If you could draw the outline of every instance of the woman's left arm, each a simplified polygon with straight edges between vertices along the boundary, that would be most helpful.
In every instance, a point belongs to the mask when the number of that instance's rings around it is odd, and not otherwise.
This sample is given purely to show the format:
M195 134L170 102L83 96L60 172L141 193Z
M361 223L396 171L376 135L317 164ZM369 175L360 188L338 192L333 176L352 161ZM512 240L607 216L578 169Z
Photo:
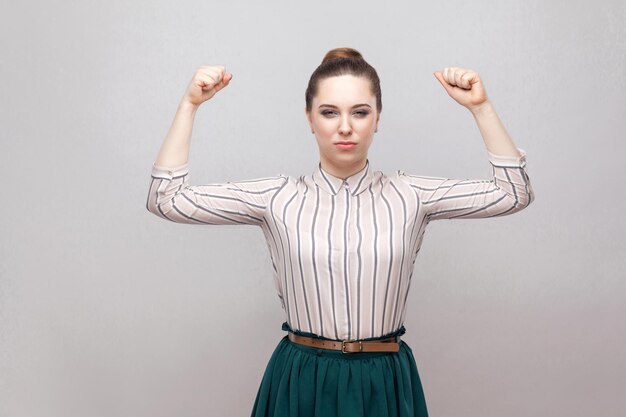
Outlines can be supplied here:
M487 96L486 92L478 74L470 70L454 68L445 68L443 72L434 72L435 76L453 99L470 110L476 121L483 137L487 150L487 155L492 167L492 179L459 179L413 175L398 171L398 177L410 185L418 195L421 207L428 221L439 219L474 218L483 218L509 215L525 208L534 200L535 196L526 169L526 152L516 146L505 129Z

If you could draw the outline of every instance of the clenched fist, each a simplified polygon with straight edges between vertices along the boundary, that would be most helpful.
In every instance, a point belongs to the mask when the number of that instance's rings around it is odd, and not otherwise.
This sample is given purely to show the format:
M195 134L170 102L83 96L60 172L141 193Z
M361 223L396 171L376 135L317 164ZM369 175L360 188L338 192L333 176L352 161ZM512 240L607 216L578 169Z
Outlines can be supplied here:
M487 94L484 86L478 74L469 69L454 67L445 67L443 72L437 70L434 74L450 96L460 104L472 111L478 108L488 100Z
M232 74L227 72L223 66L205 66L199 67L190 82L184 95L183 99L193 105L198 106L212 97L223 88L228 85L232 78Z

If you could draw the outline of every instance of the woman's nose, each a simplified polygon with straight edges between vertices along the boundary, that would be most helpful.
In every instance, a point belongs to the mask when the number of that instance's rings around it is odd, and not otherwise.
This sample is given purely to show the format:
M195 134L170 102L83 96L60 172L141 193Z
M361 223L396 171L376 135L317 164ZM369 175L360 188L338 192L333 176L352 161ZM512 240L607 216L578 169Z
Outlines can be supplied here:
M341 118L339 129L339 132L343 134L346 134L351 132L351 128L350 121L348 117L345 117Z

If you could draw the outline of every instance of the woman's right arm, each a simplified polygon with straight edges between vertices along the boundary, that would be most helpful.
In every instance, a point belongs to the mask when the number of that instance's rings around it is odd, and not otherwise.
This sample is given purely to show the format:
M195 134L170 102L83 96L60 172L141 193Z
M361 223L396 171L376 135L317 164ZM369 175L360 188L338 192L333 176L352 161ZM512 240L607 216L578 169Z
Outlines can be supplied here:
M200 224L251 224L258 225L262 223L269 197L286 182L287 177L282 175L252 180L191 186L189 182L188 160L193 123L198 107L220 90L229 84L232 77L222 66L202 66L195 73L179 105L173 122L166 137L163 142L156 160L153 165L146 205L147 210L164 219L179 223Z

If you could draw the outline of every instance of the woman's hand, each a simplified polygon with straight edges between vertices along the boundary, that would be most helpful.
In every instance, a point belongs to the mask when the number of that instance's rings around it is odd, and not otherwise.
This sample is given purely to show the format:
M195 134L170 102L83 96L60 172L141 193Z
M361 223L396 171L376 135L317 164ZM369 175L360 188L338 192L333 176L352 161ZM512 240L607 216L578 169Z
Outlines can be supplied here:
M442 72L437 70L434 74L450 96L456 101L473 112L479 110L482 105L488 104L488 97L484 86L478 74L470 69L454 67L446 67Z
M198 106L212 97L223 88L228 85L232 78L232 74L225 71L224 66L209 66L205 65L199 67L190 82L182 100L196 106Z

